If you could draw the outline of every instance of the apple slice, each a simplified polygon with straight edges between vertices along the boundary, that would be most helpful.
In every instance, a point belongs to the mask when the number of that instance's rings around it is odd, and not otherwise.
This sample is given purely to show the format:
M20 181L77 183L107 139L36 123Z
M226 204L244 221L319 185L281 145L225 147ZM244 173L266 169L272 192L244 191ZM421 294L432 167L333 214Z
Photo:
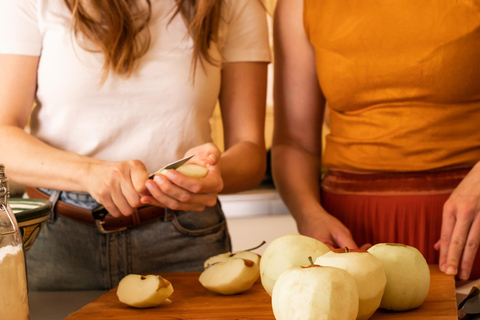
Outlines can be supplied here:
M272 296L272 306L274 314L276 320L316 320L321 319L344 320L355 320L358 312L359 302L357 286L354 279L347 271L338 268L318 266L313 264L309 267L292 267L283 272L277 280L274 286Z
M208 171L208 169L200 165L196 164L184 164L175 170L186 176L188 176L194 178L203 178L207 175ZM159 172L161 174L165 175L169 171L164 169Z
M358 320L364 320L369 319L378 308L382 299L387 280L382 262L366 250L352 250L346 249L336 249L321 256L315 261L315 264L340 268L346 270L355 280L358 290L359 301Z
M243 292L251 288L259 276L259 265L252 260L235 257L236 255L231 256L233 257L223 257L219 262L218 260L209 264L201 274L199 278L200 283L207 289L213 292L224 295L230 295Z
M261 281L263 286L269 295L272 295L273 288L278 277L286 270L291 267L296 267L308 265L308 257L311 256L313 260L331 250L325 244L313 238L298 234L288 234L275 239L268 245L264 252L260 261L260 271Z
M133 307L140 308L147 308L159 306L163 302L170 297L174 290L172 284L167 280L157 275L145 275L129 274L122 279L119 284L117 290L117 296L121 302Z
M396 311L404 311L416 308L422 304L426 298L430 287L430 272L429 267L424 257L416 248L402 244L388 243L382 243L372 246L368 251L382 262L386 273L387 281L385 291L379 308Z

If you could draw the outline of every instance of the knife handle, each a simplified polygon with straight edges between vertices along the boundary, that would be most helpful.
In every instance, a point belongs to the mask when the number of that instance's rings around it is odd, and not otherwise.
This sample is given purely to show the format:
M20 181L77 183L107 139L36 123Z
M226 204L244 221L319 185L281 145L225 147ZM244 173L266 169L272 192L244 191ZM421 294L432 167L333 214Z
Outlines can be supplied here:
M99 205L95 207L92 211L92 215L95 220L104 220L107 215L108 215L108 211L106 209L103 205L99 204Z

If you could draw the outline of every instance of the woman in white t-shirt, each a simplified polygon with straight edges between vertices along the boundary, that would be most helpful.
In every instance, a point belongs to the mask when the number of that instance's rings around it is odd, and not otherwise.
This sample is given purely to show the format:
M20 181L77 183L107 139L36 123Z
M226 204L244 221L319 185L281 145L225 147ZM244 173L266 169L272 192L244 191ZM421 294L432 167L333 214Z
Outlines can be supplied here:
M28 186L28 197L51 198L56 209L27 256L30 290L89 290L112 288L125 274L201 270L203 262L209 256L232 249L224 218L216 194L236 192L254 187L261 181L265 168L264 122L267 66L270 59L266 13L260 2L255 0L142 0L136 1L44 0L0 0L0 147L3 161L11 179ZM208 167L206 178L194 179L175 172L149 180L148 175L164 165L189 154L196 154L190 161ZM218 99L224 125L225 152L221 153L211 141L209 121ZM103 221L94 219L90 211L100 203L111 213Z

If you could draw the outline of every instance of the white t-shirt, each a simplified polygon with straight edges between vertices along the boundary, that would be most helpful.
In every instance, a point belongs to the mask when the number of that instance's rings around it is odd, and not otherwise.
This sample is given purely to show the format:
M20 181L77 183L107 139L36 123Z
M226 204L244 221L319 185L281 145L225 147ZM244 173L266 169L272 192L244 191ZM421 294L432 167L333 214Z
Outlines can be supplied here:
M145 163L149 172L153 172L163 165L179 158L190 148L211 141L209 120L213 112L219 94L221 79L221 65L215 66L205 63L205 72L198 63L194 84L191 77L192 40L188 35L184 20L178 15L169 23L173 13L174 0L152 0L151 43L149 51L139 62L139 70L127 80L111 74L104 85L100 87L101 69L104 59L101 53L88 52L78 45L71 30L71 14L63 0L0 0L0 53L39 56L37 99L38 106L32 114L30 126L32 135L56 148L104 160L116 161L139 159ZM257 0L226 0L218 44L212 47L212 55L224 63L240 61L271 61L265 10Z

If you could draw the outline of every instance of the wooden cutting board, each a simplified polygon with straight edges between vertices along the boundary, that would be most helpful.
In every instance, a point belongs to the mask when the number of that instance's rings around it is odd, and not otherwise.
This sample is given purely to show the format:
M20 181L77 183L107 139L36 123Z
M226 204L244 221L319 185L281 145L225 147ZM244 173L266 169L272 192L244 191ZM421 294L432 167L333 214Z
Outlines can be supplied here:
M250 290L241 294L230 296L220 296L205 290L198 281L199 273L170 273L161 275L172 283L175 291L171 297L172 303L155 308L147 309L137 309L129 307L118 301L116 294L116 287L96 300L69 316L66 320L98 320L111 319L122 320L126 319L145 320L171 319L180 320L207 320L225 319L232 320L248 319L263 320L274 320L270 297L263 288L259 279ZM427 299L420 308L406 312L388 312L379 310L369 319L374 320L390 319L403 320L454 320L458 319L456 308L455 282L453 276L447 276L440 272L437 266L430 266L431 276L431 285Z

